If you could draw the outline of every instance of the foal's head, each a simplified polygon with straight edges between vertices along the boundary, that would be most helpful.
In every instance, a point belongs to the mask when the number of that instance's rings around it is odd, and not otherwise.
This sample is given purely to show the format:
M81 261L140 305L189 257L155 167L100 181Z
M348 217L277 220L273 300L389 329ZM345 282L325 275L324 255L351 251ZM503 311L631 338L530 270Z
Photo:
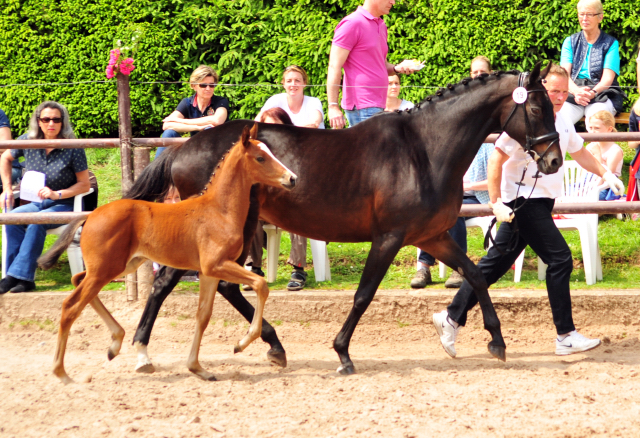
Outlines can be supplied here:
M279 161L265 144L257 139L258 123L255 123L251 129L247 125L243 130L240 141L244 148L246 167L249 173L256 183L262 183L268 185L284 188L290 190L295 187L297 176Z

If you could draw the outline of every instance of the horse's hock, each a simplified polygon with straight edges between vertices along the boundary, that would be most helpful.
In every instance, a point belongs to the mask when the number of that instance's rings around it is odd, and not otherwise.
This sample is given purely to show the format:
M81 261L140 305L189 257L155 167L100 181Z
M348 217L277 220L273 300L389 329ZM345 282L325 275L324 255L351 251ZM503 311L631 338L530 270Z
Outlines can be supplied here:
M302 292L272 291L265 310L265 318L271 322L277 321L302 323L311 322L331 322L342 323L350 311L353 301L353 291L320 291L309 290ZM394 322L401 324L431 324L432 314L441 311L450 303L455 291L437 290L383 290L378 292L362 319L361 324L376 324ZM640 325L640 290L578 290L572 292L572 302L574 321L578 327L593 325ZM491 290L491 297L503 327L538 326L552 325L552 320L546 290ZM7 294L0 297L0 326L4 328L27 322L53 322L56 326L59 322L61 304L68 292L44 292L29 294ZM131 302L123 291L100 292L100 297L106 306L116 317L130 316L136 319L142 312L145 301ZM159 316L172 318L193 317L197 307L198 295L194 293L169 295ZM241 323L246 322L219 294L214 303L212 319ZM469 316L469 324L481 327L483 322L477 305ZM97 314L91 310L81 314L80 318L88 322L102 322ZM255 293L249 292L244 294L253 305L256 300Z

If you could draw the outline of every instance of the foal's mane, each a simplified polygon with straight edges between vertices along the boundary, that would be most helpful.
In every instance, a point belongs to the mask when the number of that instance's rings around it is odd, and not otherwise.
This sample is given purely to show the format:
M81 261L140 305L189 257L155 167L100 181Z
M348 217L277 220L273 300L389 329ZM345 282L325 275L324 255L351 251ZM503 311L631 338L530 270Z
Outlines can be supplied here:
M199 194L199 196L203 196L207 191L208 189L212 184L217 170L222 166L223 162L227 157L231 151L233 149L239 145L240 141L238 141L238 142L224 153L216 165L215 165L212 173L209 180L203 189Z
M488 79L491 80L496 80L502 75L519 75L521 72L517 70L510 70L508 71L494 71L489 74L484 73L474 78L468 77L464 78L456 84L448 84L446 87L440 88L433 94L428 96L414 107L403 111L397 110L394 113L401 113L405 112L409 113L413 113L418 111L425 106L431 103L437 103L433 100L438 96L441 100L451 96L453 91L460 85L464 86L463 93L471 89L467 86L473 82L478 83L483 82Z

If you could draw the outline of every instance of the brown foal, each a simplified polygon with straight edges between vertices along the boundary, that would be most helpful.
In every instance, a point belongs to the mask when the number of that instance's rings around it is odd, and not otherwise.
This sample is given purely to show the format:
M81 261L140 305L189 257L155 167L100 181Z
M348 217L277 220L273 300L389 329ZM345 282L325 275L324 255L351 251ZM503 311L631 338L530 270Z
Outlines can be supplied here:
M130 200L120 200L98 208L85 219L72 222L50 251L37 260L42 269L50 268L70 243L77 229L84 223L81 239L81 245L86 271L75 275L72 279L75 289L63 302L58 340L54 363L54 374L65 383L73 382L64 370L64 356L69 332L73 323L87 304L91 304L111 331L113 341L108 351L109 361L119 353L125 332L97 297L100 290L114 278L133 272L147 259L172 267L200 271L200 292L195 334L188 362L189 370L205 380L215 380L214 376L199 365L198 356L201 339L210 319L215 294L219 280L250 285L257 295L256 312L247 334L234 348L234 352L241 352L254 340L259 337L262 329L262 314L269 291L265 279L245 269L236 262L243 249L243 228L249 209L250 188L255 182L292 189L297 177L278 160L265 145L256 139L258 124L251 129L245 128L239 141L219 163L208 185L200 195L176 204L164 204Z

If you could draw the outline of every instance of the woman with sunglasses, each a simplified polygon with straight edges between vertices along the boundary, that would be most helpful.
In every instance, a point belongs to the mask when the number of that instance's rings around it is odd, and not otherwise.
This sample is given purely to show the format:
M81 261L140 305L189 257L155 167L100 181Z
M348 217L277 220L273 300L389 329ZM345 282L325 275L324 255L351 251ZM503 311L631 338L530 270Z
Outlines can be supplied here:
M65 149L45 148L43 149L13 149L5 151L0 158L0 175L3 181L2 206L5 211L11 209L14 203L13 193L11 187L11 172L12 162L20 157L24 157L24 164L27 171L35 171L45 174L45 186L38 191L39 202L32 202L14 209L12 213L64 212L73 211L74 196L87 192L90 188L90 183L86 157L84 149ZM6 225L7 247L7 276L0 281L0 295L9 292L27 292L35 290L34 282L37 259L42 253L47 230L59 227L60 224L32 224L28 225ZM47 101L37 107L31 118L28 132L17 140L32 139L71 139L76 138L72 128L66 108L57 102Z
M274 108L280 108L287 114L295 126L324 129L324 116L321 101L317 98L305 95L303 90L308 83L308 77L306 72L302 67L294 65L285 68L282 78L282 84L286 93L277 94L269 98L256 117L255 121L262 121L266 112ZM308 275L304 270L306 266L307 241L306 237L301 236L290 233L291 241L291 253L286 262L294 268L286 288L291 291L297 291L303 289Z
M605 110L614 115L618 112L622 112L625 95L619 87L617 79L620 71L619 43L615 38L600 30L600 24L603 19L603 7L600 0L580 0L577 5L578 17L581 31L566 38L562 46L560 65L570 74L570 94L561 111L569 119L575 124L584 116L587 125L591 116L601 110Z
M193 135L205 129L220 125L227 120L229 108L229 102L226 98L214 95L214 89L218 79L217 73L210 66L202 65L194 70L190 77L190 86L195 92L194 96L183 99L174 112L164 119L162 138L181 137L182 133L189 132ZM165 148L161 147L156 150L156 158Z

